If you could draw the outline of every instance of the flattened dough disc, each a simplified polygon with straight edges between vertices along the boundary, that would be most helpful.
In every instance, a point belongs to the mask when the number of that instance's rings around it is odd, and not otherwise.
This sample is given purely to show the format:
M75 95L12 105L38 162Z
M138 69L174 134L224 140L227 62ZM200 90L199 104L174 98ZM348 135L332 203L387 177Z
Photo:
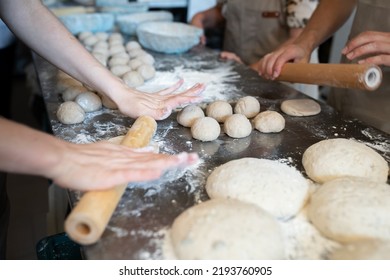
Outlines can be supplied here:
M320 113L321 109L320 105L318 103L311 99L293 99L289 100L286 100L282 102L281 106L281 110L288 115L293 116L309 116L316 115Z

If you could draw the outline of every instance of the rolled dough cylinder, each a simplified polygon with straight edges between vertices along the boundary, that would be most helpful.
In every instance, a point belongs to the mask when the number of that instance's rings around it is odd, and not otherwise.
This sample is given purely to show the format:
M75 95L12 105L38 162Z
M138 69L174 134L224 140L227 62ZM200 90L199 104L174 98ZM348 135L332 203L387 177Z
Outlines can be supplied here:
M76 102L72 101L67 101L63 103L59 106L59 107L56 114L59 121L64 124L75 124L83 122L85 118L85 113L84 111Z
M311 99L294 99L290 100L286 100L282 102L281 106L281 110L288 115L293 116L310 116L319 114L321 112L321 108L319 104L313 100Z
M349 139L338 138L334 139L329 139L318 142L306 149L303 155L302 162L304 168L308 176L313 180L319 183L323 183L334 179L346 176L354 176L366 178L376 182L386 182L388 177L389 169L388 164L384 158L374 150L362 143Z
M183 126L186 127L191 127L195 121L195 120L199 118L203 118L205 116L203 111L199 106L193 105L188 105L182 109L177 115L177 122Z
M191 133L193 138L203 141L212 141L216 139L217 139L220 134L220 126L218 122L214 119L209 117L204 117L202 118L198 118L196 119L191 127Z
M266 259L284 259L284 243L282 233L278 222L268 213L255 205L234 200L226 199L212 199L187 209L174 220L170 233L172 244L176 255L178 259L198 260L223 259L253 260Z
M277 133L281 131L285 128L285 120L283 116L279 113L275 111L265 111L260 113L253 119L253 121L254 127L259 131L265 133Z
M227 117L233 114L233 110L231 105L228 102L219 100L211 103L207 106L206 111L206 115L209 117L216 119L219 123L223 123Z
M242 138L246 137L250 135L252 131L252 126L250 122L244 115L240 114L233 114L225 119L224 126L224 130L227 135L233 138Z
M92 92L86 92L80 94L76 97L75 102L80 105L81 108L86 112L92 112L101 109L102 105L102 102L99 96L96 94Z
M348 242L360 240L376 238L383 239L390 239L390 219L387 217L390 212L390 186L384 183L373 182L363 178L353 177L344 177L324 183L311 197L308 209L308 217L315 227L328 238L341 242Z
M234 108L234 113L239 114L245 115L248 118L252 118L256 116L260 111L260 104L259 102L255 97L251 96L245 96L247 97L240 98L237 102Z
M299 171L294 168L276 161L254 158L240 158L242 159L233 160L221 165L214 169L207 179L206 184L206 191L210 198L230 198L254 204L262 208L270 213L274 216L280 219L286 220L296 215L305 204L309 195L309 184Z

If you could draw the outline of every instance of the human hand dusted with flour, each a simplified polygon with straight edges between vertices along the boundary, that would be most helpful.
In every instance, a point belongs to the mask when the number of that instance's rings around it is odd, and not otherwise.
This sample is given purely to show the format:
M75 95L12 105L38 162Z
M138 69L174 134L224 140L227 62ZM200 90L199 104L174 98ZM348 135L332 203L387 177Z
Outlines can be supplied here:
M342 52L347 58L351 60L358 59L358 64L369 63L373 63L371 64L390 66L390 32L383 32L367 31L361 33L352 39L348 41Z

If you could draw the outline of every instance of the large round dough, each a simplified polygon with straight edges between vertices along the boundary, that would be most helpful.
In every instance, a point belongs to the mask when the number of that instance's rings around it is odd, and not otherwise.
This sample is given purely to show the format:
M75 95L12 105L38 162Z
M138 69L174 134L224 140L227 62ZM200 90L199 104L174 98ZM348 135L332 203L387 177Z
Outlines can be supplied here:
M308 209L308 217L318 230L331 239L342 242L348 242L357 240L373 238L390 239L390 220L388 216L390 212L390 186L384 183L373 182L363 178L353 177L344 177L324 183L312 196Z
M363 241L359 241L350 243L343 246L337 249L330 254L329 259L334 260L390 260L390 241L372 240L365 240Z
M220 123L223 123L227 117L233 114L233 109L231 105L227 102L225 101L219 100L211 103L207 106L206 111L206 115L215 119Z
M102 105L102 102L100 97L96 94L92 92L86 92L80 94L76 97L75 102L79 104L83 109L86 112L92 112L101 109Z
M260 113L253 119L254 127L259 131L265 133L277 133L281 131L285 128L285 120L283 116L279 113L275 111L265 111Z
M321 108L319 104L313 100L311 99L294 99L290 100L286 100L282 102L281 106L281 110L288 115L293 116L310 116L319 114L321 112Z
M252 131L252 126L250 122L244 115L240 114L233 114L225 119L224 128L225 133L229 136L233 138L242 138L246 137L250 135Z
M331 139L323 140L311 146L304 152L302 160L303 165L308 176L316 182L323 183L333 179L345 176L352 176L363 177L378 182L386 182L388 176L389 168L385 159L373 149L363 144L356 141L342 138Z
M76 102L72 101L67 101L63 103L59 106L59 107L56 114L59 121L64 124L75 124L83 122L85 118L85 113L83 109Z
M265 211L255 205L228 199L213 199L189 208L181 214L175 219L170 232L171 239L175 254L178 259L200 260L231 259L241 260L278 259L284 259L284 242L280 226L276 220Z
M248 118L252 118L256 116L260 111L260 104L258 100L255 97L251 96L247 96L239 99L236 104L234 108L234 112L237 114L242 114L246 116Z
M309 194L309 182L294 168L279 162L266 159L250 158L242 158L230 161L216 168L209 176L206 183L206 191L210 198L232 198L258 205L276 217L284 220L288 219L297 214L306 202Z
M203 111L199 106L195 105L191 104L193 105L188 105L181 110L177 115L177 119L178 123L185 127L191 127L195 121L196 119L201 118L205 116Z
M204 117L202 118L198 118L196 119L191 127L191 133L193 138L203 141L212 141L216 139L217 139L220 134L220 126L218 122L214 119L209 117Z

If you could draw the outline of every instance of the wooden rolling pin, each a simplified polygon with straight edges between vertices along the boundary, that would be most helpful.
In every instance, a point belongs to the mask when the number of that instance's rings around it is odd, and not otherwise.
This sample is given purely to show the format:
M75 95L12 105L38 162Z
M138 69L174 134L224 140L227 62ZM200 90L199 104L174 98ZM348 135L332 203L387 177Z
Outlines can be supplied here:
M99 191L89 191L84 194L74 209L70 213L65 222L65 230L71 239L80 244L85 245L93 244L99 240L107 225L127 186L127 184L122 184L107 190ZM156 122L153 118L146 116L141 116L133 124L120 144L132 148L139 148L147 146L155 133L157 126Z
M335 87L346 88L353 88L372 91L378 88L382 81L382 71L378 66L369 64L319 64L297 63L286 63L283 67L280 76L275 80L297 83L312 84Z

